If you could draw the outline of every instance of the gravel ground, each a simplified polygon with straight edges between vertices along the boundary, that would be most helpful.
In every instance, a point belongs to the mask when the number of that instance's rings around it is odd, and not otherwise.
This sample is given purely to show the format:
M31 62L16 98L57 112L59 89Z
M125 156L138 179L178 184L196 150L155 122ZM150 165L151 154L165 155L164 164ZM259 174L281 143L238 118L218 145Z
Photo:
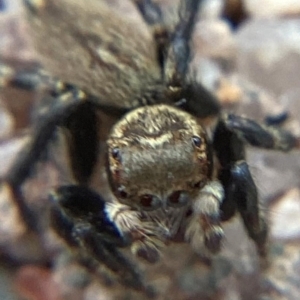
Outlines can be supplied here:
M250 148L247 151L249 164L260 193L261 208L268 220L270 231L270 266L265 270L261 269L254 245L248 238L238 217L224 225L226 236L223 249L210 265L206 264L185 245L172 245L167 249L162 261L153 266L141 265L146 277L161 292L157 299L243 300L298 300L300 293L300 154L298 150L287 154ZM267 116L275 116L287 112L289 117L283 126L300 136L300 103L298 99L300 71L300 12L299 5L282 6L280 1L261 1L259 5L252 5L254 1L227 1L226 14L235 20L235 28L222 18L223 1L207 0L193 38L195 53L192 65L198 79L217 95L226 110L245 115L261 122ZM52 162L38 165L36 176L26 183L24 190L27 199L35 211L42 216L44 233L40 240L27 233L15 210L5 189L0 190L0 253L4 257L0 266L0 299L56 300L69 299L87 300L118 299L140 299L144 297L117 285L105 286L102 281L91 277L75 262L66 255L57 255L63 246L47 226L47 191L59 182L60 175ZM31 113L35 99L34 95L5 89L0 95L0 147L1 175L5 173L26 142ZM0 55L18 67L30 64L35 55L26 38L26 28L18 0L5 1L7 5L5 12L0 12ZM119 8L130 14L130 6L123 1ZM160 0L165 10L172 1ZM45 264L50 260L54 262L50 270ZM6 257L14 257L14 265Z

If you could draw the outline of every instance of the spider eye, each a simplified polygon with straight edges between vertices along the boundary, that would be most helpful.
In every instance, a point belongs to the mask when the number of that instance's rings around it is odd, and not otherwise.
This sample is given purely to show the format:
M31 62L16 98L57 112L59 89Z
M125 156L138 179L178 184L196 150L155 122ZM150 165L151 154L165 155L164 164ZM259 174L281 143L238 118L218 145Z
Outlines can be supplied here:
M121 160L121 157L119 148L116 147L111 150L111 154L114 159Z
M189 196L187 192L183 191L174 191L168 198L168 203L172 206L184 206L189 200Z
M192 139L194 146L198 147L199 149L200 145L201 147L202 141L201 137L197 136L193 136Z
M119 188L118 186L117 192L119 197L124 199L128 197L128 194L125 190L124 186L120 186Z
M160 199L156 196L149 194L145 194L139 197L139 204L144 207L143 208L151 210L152 209L158 208L161 204L161 203Z
M195 187L193 188L197 188L201 189L205 186L206 182L203 180L196 182L193 186Z

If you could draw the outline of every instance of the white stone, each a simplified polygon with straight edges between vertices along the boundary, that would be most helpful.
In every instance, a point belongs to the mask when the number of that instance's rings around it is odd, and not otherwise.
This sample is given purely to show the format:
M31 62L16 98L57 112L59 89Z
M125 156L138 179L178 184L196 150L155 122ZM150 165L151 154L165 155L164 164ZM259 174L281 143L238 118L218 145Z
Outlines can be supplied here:
M300 237L300 189L294 188L284 195L275 205L271 206L269 214L270 214L270 231L273 238L278 239L294 239Z
M259 17L263 17L289 15L293 15L300 12L300 1L298 0L284 0L286 1L278 0L244 0L245 7L247 12L252 16Z
M25 136L21 137L18 137L1 143L0 152L0 162L1 160L0 176L4 176L8 171L12 165L16 158L21 152L24 148L24 147L29 140L29 136Z
M239 73L247 79L271 91L276 95L280 95L288 89L299 87L300 67L300 19L269 19L257 20L253 19L240 28L236 35L236 39L238 51L237 58L237 69Z
M235 53L235 41L232 32L228 23L222 20L208 19L210 20L202 20L197 23L196 26L193 38L193 42L196 48L197 54L195 55L202 55L210 57L227 58L231 58Z

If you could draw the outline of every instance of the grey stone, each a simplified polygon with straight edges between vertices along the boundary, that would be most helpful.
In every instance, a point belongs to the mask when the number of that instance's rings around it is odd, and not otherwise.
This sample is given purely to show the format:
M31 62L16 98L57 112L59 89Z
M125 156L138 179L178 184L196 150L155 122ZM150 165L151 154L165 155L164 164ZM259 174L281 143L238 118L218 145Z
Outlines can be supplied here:
M243 76L262 87L272 92L276 95L280 95L289 89L298 87L299 83L300 57L300 19L265 19L259 20L253 19L242 26L237 33L236 38L238 51L237 58L237 71Z

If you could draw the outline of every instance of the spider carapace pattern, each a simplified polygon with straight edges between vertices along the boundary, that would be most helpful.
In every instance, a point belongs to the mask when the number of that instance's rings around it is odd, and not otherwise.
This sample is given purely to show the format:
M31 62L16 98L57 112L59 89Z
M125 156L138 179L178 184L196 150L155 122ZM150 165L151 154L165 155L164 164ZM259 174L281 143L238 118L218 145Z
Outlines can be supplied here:
M136 266L119 250L127 246L140 259L153 263L159 260L164 248L173 241L189 243L195 252L204 257L209 257L219 252L224 234L221 224L239 212L248 234L254 242L261 257L267 257L267 225L259 209L257 190L247 165L244 148L246 143L258 147L286 151L299 147L299 139L283 129L260 124L244 117L220 112L218 101L195 79L189 66L192 56L190 41L202 0L184 0L179 3L177 15L173 17L173 22L167 22L159 6L149 0L139 0L133 1L144 20L139 28L133 26L132 20L115 11L114 2L90 0L45 0L40 1L26 0L25 4L31 29L30 36L39 54L43 69L16 71L2 64L1 68L2 84L30 90L46 90L53 100L42 106L43 115L34 127L31 140L2 182L13 194L20 212L29 229L38 232L36 218L20 195L20 187L30 174L52 140L58 136L68 152L68 164L73 180L69 185L60 186L49 194L52 201L51 223L58 235L64 239L69 246L76 249L93 262L93 266L104 265L114 273L121 283L137 290L150 292ZM95 175L99 152L103 153L111 194L108 199L90 187L91 177ZM108 126L102 118L103 114L118 119L106 137L100 129ZM105 147L100 146L105 139Z

